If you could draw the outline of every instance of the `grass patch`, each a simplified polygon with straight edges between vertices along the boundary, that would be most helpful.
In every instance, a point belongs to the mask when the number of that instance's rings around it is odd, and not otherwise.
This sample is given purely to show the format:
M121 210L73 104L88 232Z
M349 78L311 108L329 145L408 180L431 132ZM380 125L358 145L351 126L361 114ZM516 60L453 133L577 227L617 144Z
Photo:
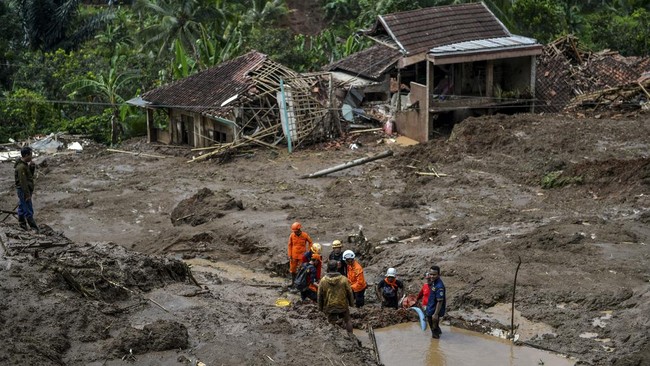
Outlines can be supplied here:
M568 177L562 176L563 173L562 169L558 171L553 171L548 173L542 178L541 185L543 189L549 189L561 187L573 184L583 184L583 176L572 176Z

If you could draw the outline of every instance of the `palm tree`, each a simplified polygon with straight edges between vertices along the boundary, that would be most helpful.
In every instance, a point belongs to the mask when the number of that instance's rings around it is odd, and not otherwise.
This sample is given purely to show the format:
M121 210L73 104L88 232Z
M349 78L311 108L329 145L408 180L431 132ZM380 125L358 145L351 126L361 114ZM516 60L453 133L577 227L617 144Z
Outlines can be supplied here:
M252 26L253 28L271 25L284 17L288 14L288 9L284 0L251 0L250 7L243 17L243 21L248 25Z
M200 38L202 24L217 24L228 21L225 11L225 3L221 0L205 3L199 0L137 0L134 6L134 10L141 10L150 14L154 19L154 23L143 30L142 34L146 45L155 45L159 47L158 54L171 51L177 38L186 49L191 49L194 55L197 55L196 40Z
M80 79L64 85L64 89L73 91L69 95L70 99L80 95L84 95L108 103L113 112L111 119L111 143L116 144L118 139L119 129L120 108L126 105L125 100L120 94L125 88L128 82L135 78L137 75L126 73L119 73L117 70L117 56L111 57L111 63L107 78L101 73L97 79Z
M19 12L24 33L24 42L33 49L39 49L45 51L52 51L60 48L70 50L80 46L82 42L93 37L98 30L114 17L113 11L103 11L83 19L79 19L79 8L82 0L11 0Z

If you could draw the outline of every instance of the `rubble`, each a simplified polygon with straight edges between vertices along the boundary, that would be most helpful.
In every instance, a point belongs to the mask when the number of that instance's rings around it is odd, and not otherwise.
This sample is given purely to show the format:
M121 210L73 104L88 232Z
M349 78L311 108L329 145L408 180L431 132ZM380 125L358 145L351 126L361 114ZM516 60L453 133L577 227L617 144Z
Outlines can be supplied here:
M586 107L590 108L597 104L599 108L605 104L608 108L621 109L619 108L640 109L649 98L637 82L640 77L650 69L650 57L624 57L614 51L606 50L599 52L590 52L582 49L576 37L570 35L558 39L544 47L543 53L538 57L536 88L536 97L541 102L536 105L536 112L558 112L564 109L574 111L578 107Z

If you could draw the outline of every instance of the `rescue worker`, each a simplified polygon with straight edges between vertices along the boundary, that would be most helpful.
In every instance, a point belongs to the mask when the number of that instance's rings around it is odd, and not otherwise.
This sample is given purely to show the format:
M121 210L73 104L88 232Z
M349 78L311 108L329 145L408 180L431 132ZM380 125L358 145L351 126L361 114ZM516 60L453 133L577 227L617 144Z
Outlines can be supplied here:
M302 264L301 272L303 270L307 272L306 279L306 287L300 291L301 300L304 302L309 299L315 302L317 301L318 283L317 273L316 262L320 261L320 256L316 254L312 254L308 262Z
M312 261L316 269L316 274L317 282L321 277L322 258L317 249L317 248L321 247L319 243L315 243L312 247L312 251L308 252L304 254L302 260L302 264L308 263Z
M316 268L316 278L318 282L321 278L322 263L321 248L322 250L321 244L315 242L312 246L312 257L316 260L314 264Z
M342 257L346 262L346 270L347 276L354 294L355 302L355 306L358 308L362 307L365 303L365 291L367 287L367 284L364 277L364 272L362 267L359 262L355 260L355 253L351 250L345 250Z
M294 222L291 226L292 233L290 235L288 242L288 256L290 264L291 283L290 287L293 287L296 275L301 263L304 254L310 251L313 244L313 242L309 235L301 230L302 226L299 222Z
M335 260L329 260L327 266L327 272L321 281L318 288L318 308L327 315L328 320L331 324L335 324L338 319L342 318L345 324L345 328L350 336L353 330L351 320L349 307L354 305L354 298L353 291L347 278L338 272L339 261Z
M427 320L432 333L432 338L439 339L442 332L439 326L439 319L445 315L446 307L446 290L443 282L440 277L440 268L434 265L430 267L430 292L426 312Z
M432 281L432 277L431 277L429 272L426 272L424 278L425 278L425 282L423 285L416 298L416 301L421 301L421 308L425 311L427 306L430 292L430 288Z
M398 309L398 304L403 292L404 286L402 281L396 278L397 273L395 268L389 268L386 273L385 278L377 284L376 288L377 298L382 300L382 308L385 307Z
M329 255L329 260L335 260L339 262L337 269L338 272L347 277L346 268L347 270L347 265L345 261L342 257L343 253L342 252L342 244L340 240L334 240L332 243L332 250Z
M15 175L15 185L16 191L19 201L17 211L20 227L25 230L28 230L27 224L38 233L39 229L33 217L34 213L32 201L32 197L34 192L34 175L36 166L32 160L32 149L29 147L23 147L21 150L21 157L17 159L14 165Z

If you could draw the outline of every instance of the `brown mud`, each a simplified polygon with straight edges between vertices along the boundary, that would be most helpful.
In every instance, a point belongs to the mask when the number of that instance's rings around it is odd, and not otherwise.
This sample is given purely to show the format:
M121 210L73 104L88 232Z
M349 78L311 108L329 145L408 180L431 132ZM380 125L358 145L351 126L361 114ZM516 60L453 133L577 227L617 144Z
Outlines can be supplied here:
M36 181L35 216L44 229L42 234L21 232L13 217L0 226L9 241L0 260L0 364L117 365L129 360L142 365L168 365L186 363L267 365L272 364L376 364L372 351L329 324L313 304L297 304L298 297L286 291L287 271L286 247L290 224L297 219L314 240L323 244L326 256L335 238L357 252L370 284L376 283L389 266L396 268L409 293L419 292L423 274L433 263L440 265L448 293L448 314L444 323L478 330L509 329L509 318L491 318L490 311L511 302L514 271L521 257L516 297L519 331L532 333L525 343L573 356L582 364L638 365L650 362L649 330L650 318L650 148L648 115L597 119L532 114L471 118L457 125L451 135L408 148L385 144L380 135L364 134L360 150L316 146L293 153L258 149L223 164L217 162L187 163L190 149L165 147L136 140L124 143L120 149L168 156L160 159L107 152L103 147L90 146L81 153L37 157L38 164L47 161ZM383 310L369 288L366 307L352 310L354 326L361 329L415 321L414 312ZM388 149L393 149L395 156L314 179L299 179L303 175ZM15 204L12 164L0 164L1 209L11 210ZM287 307L275 306L280 297L293 302ZM529 324L545 325L536 334Z

